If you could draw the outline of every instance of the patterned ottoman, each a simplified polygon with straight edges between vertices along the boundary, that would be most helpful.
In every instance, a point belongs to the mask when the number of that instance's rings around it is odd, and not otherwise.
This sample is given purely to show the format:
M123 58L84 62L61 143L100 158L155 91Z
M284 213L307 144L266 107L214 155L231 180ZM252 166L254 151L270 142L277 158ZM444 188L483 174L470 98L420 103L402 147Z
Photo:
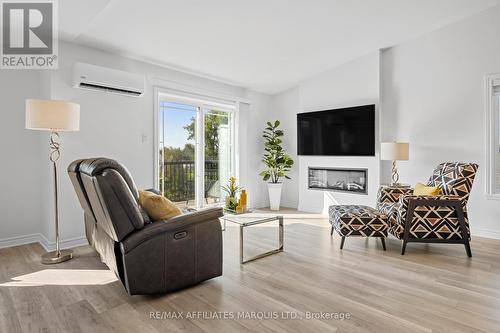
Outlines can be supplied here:
M351 236L374 237L380 237L384 251L386 250L385 239L388 235L388 230L389 226L388 217L384 214L373 208L367 206L353 205L333 205L329 207L329 221L332 226L330 235L331 233L332 236L334 228L342 238L340 246L342 250L345 240L345 238Z

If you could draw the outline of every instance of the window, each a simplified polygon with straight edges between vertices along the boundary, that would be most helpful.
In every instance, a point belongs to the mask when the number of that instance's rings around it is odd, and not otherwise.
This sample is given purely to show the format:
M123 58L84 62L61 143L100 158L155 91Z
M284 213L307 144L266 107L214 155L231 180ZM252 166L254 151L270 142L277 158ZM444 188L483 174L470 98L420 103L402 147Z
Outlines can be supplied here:
M500 199L500 73L492 75L486 77L486 100L487 124L486 129L488 146L487 147L487 172L486 193L489 198L494 199Z
M158 92L156 102L156 127L158 135L155 141L155 153L157 161L155 168L155 180L161 193L181 207L201 207L217 203L225 199L221 186L226 184L230 176L236 176L235 149L235 105L230 103L221 103L195 97L181 96Z

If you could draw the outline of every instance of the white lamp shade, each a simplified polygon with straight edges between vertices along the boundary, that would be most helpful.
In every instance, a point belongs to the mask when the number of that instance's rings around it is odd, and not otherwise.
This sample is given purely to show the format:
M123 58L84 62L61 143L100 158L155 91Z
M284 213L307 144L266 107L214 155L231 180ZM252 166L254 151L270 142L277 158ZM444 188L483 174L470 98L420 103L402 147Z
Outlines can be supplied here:
M409 143L387 142L385 143L381 143L381 149L380 156L381 160L409 160Z
M26 129L54 131L56 132L65 131L79 131L80 119L80 105L73 103L63 101L28 99L26 102Z

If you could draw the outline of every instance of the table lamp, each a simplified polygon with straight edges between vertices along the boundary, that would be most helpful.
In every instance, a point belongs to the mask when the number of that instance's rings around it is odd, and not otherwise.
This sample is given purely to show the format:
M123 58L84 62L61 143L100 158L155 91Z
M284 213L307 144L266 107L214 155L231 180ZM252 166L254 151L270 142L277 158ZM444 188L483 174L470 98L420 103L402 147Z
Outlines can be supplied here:
M380 156L381 160L392 160L392 181L391 186L400 186L399 181L399 175L397 170L396 161L401 160L409 160L409 143L397 142L385 142L381 144L381 149Z
M49 159L52 164L54 181L54 198L55 220L56 244L56 250L42 254L42 264L53 264L63 262L71 259L73 255L72 250L61 250L59 247L59 220L58 197L58 189L57 162L61 155L60 151L59 132L66 131L79 131L80 107L78 104L63 101L28 99L26 102L26 129L50 131L50 137L49 144L50 150Z

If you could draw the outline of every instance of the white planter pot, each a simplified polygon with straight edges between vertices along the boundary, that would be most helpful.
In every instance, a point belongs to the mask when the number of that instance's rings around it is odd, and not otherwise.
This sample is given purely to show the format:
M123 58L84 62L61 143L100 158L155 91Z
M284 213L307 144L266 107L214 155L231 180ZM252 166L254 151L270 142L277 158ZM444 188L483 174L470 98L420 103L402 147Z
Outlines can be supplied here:
M268 183L268 188L270 204L270 209L273 210L279 210L280 206L281 193L282 189L282 183Z

